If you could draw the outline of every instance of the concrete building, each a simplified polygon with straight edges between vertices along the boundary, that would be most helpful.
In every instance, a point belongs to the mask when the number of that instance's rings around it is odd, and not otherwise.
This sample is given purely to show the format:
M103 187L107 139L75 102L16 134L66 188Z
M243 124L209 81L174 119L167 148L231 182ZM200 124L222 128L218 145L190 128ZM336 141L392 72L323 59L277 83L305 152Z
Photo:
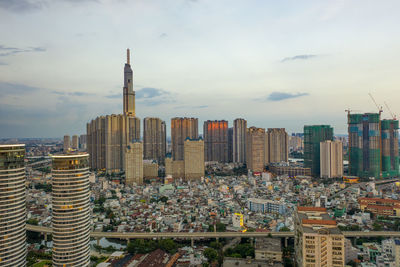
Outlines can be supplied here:
M231 128L228 128L228 162L233 162L233 127L229 127Z
M203 133L205 149L205 161L213 161L225 163L228 162L228 122L224 120L219 120L211 121L209 120L204 122Z
M272 164L268 166L269 171L277 175L288 175L289 177L302 176L311 176L311 170L310 168L306 168L294 166L290 166L277 164Z
M333 128L328 125L313 125L309 126L304 126L304 168L310 168L313 176L320 177L320 142L328 140L333 140Z
M400 217L400 200L391 199L373 198L367 198L363 197L358 199L358 202L360 206L360 208L363 212L366 211L371 213L375 216L387 216Z
M69 135L64 135L63 147L63 151L66 152L71 148L71 140Z
M165 122L158 118L147 117L143 121L143 139L144 155L144 159L149 160L157 160L158 163L164 163L164 160L166 152L166 126Z
M149 160L145 160L143 163L143 177L146 178L157 178L158 176L158 172L159 166L157 162L155 161Z
M89 155L85 153L71 153L71 154L52 155L52 216L53 242L52 263L54 267L73 266L89 266L90 262L90 245L91 215L89 202L89 168L88 161Z
M255 260L262 260L270 262L282 262L282 258L283 254L281 246L281 240L276 238L256 238L255 243Z
M269 128L266 133L266 137L265 141L266 145L265 153L266 151L265 160L266 164L273 163L286 162L288 161L289 147L289 138L287 133L284 128Z
M183 117L185 118L171 118L171 135L172 157L173 160L183 160L184 154L184 142L186 138L193 139L198 139L198 118L189 118Z
M265 164L265 129L263 128L250 127L247 131L247 135L246 140L247 141L246 148L247 152L246 154L247 168L254 172L261 172L264 170Z
M247 202L247 206L250 211L264 213L268 213L279 214L283 215L286 214L287 208L285 204L281 202L272 200L253 198L249 198Z
M234 120L233 131L233 162L244 163L246 163L246 143L247 125L247 121L244 119L239 118Z
M125 151L125 181L127 185L132 185L134 184L139 185L143 185L144 170L143 165L143 144L140 142L133 142L135 143L130 143L127 147Z
M86 150L87 148L87 138L86 134L82 134L81 136L80 134L79 141L79 148L83 150Z
M345 267L345 238L337 226L336 221L329 216L325 208L313 207L301 207L299 206L295 215L295 252L296 266L303 267L316 267L320 266L333 267Z
M71 148L75 150L78 150L79 148L79 139L78 135L73 135L72 137Z
M298 136L289 136L289 150L292 151L302 151L304 146L302 138Z
M92 169L104 169L109 173L122 171L124 168L123 164L124 160L125 149L129 143L140 140L140 119L135 116L135 93L133 90L133 73L129 61L129 48L128 51L128 55L124 70L124 85L123 89L124 93L123 104L123 114L115 114L98 117L87 124L87 150L89 154L89 164Z
M26 223L26 182L24 161L25 155L25 145L21 144L9 144L4 145L0 145L0 231L0 265L5 267L26 266L26 233L25 229Z
M185 179L188 180L195 179L199 179L205 175L205 171L204 148L204 141L201 139L194 140L190 139L186 139L184 143L184 165Z
M323 178L337 178L343 176L343 147L342 142L338 141L332 141L328 140L320 143L320 168L321 172L320 176Z

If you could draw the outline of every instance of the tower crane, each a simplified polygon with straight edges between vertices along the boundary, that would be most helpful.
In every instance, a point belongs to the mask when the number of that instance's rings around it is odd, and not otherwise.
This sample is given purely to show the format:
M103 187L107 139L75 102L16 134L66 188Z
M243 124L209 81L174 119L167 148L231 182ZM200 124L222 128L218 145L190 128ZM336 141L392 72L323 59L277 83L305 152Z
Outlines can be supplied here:
M396 115L392 112L390 108L386 102L384 102L385 105L389 112L392 117L393 120L397 120Z
M371 93L369 93L369 95L372 100L377 108L379 112L379 114L380 116L383 111L383 107L378 105Z

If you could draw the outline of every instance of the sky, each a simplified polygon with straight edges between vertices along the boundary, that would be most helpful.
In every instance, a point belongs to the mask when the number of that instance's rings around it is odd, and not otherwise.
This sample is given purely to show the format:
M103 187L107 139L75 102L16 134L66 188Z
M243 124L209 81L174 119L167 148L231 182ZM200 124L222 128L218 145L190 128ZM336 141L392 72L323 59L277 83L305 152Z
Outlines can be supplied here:
M169 124L172 117L186 116L199 118L199 130L202 131L203 120L227 119L232 126L234 118L246 118L249 126L268 128L283 127L289 132L302 132L305 124L331 124L336 135L347 132L345 109L349 108L355 112L376 112L377 108L369 96L370 92L379 104L384 106L383 118L391 118L385 102L395 114L400 115L400 26L400 0L287 1L223 0L36 0L0 0L0 138L45 137L61 137L65 134L85 134L86 123L100 115L122 113L123 66L126 60L126 49L130 48L136 95L136 115L140 118L159 117Z

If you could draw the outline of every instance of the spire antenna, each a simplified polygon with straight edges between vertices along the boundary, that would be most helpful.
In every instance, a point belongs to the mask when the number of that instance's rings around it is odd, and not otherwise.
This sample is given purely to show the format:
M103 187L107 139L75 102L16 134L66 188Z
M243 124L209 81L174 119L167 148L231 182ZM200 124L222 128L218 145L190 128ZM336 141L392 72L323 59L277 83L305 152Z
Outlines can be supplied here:
M130 64L130 50L128 47L127 52L127 64L131 65Z

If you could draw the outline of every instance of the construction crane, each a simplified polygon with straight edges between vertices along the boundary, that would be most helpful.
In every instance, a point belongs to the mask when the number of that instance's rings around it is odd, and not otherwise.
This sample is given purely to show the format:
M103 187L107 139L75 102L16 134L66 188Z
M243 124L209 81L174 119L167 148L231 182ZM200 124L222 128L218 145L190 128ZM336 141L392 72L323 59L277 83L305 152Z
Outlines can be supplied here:
M385 105L389 112L392 117L393 120L397 120L396 115L392 112L390 108L386 102L384 102Z
M380 116L383 111L383 107L378 105L371 93L369 93L369 95L372 100L377 108L379 112L379 114Z

